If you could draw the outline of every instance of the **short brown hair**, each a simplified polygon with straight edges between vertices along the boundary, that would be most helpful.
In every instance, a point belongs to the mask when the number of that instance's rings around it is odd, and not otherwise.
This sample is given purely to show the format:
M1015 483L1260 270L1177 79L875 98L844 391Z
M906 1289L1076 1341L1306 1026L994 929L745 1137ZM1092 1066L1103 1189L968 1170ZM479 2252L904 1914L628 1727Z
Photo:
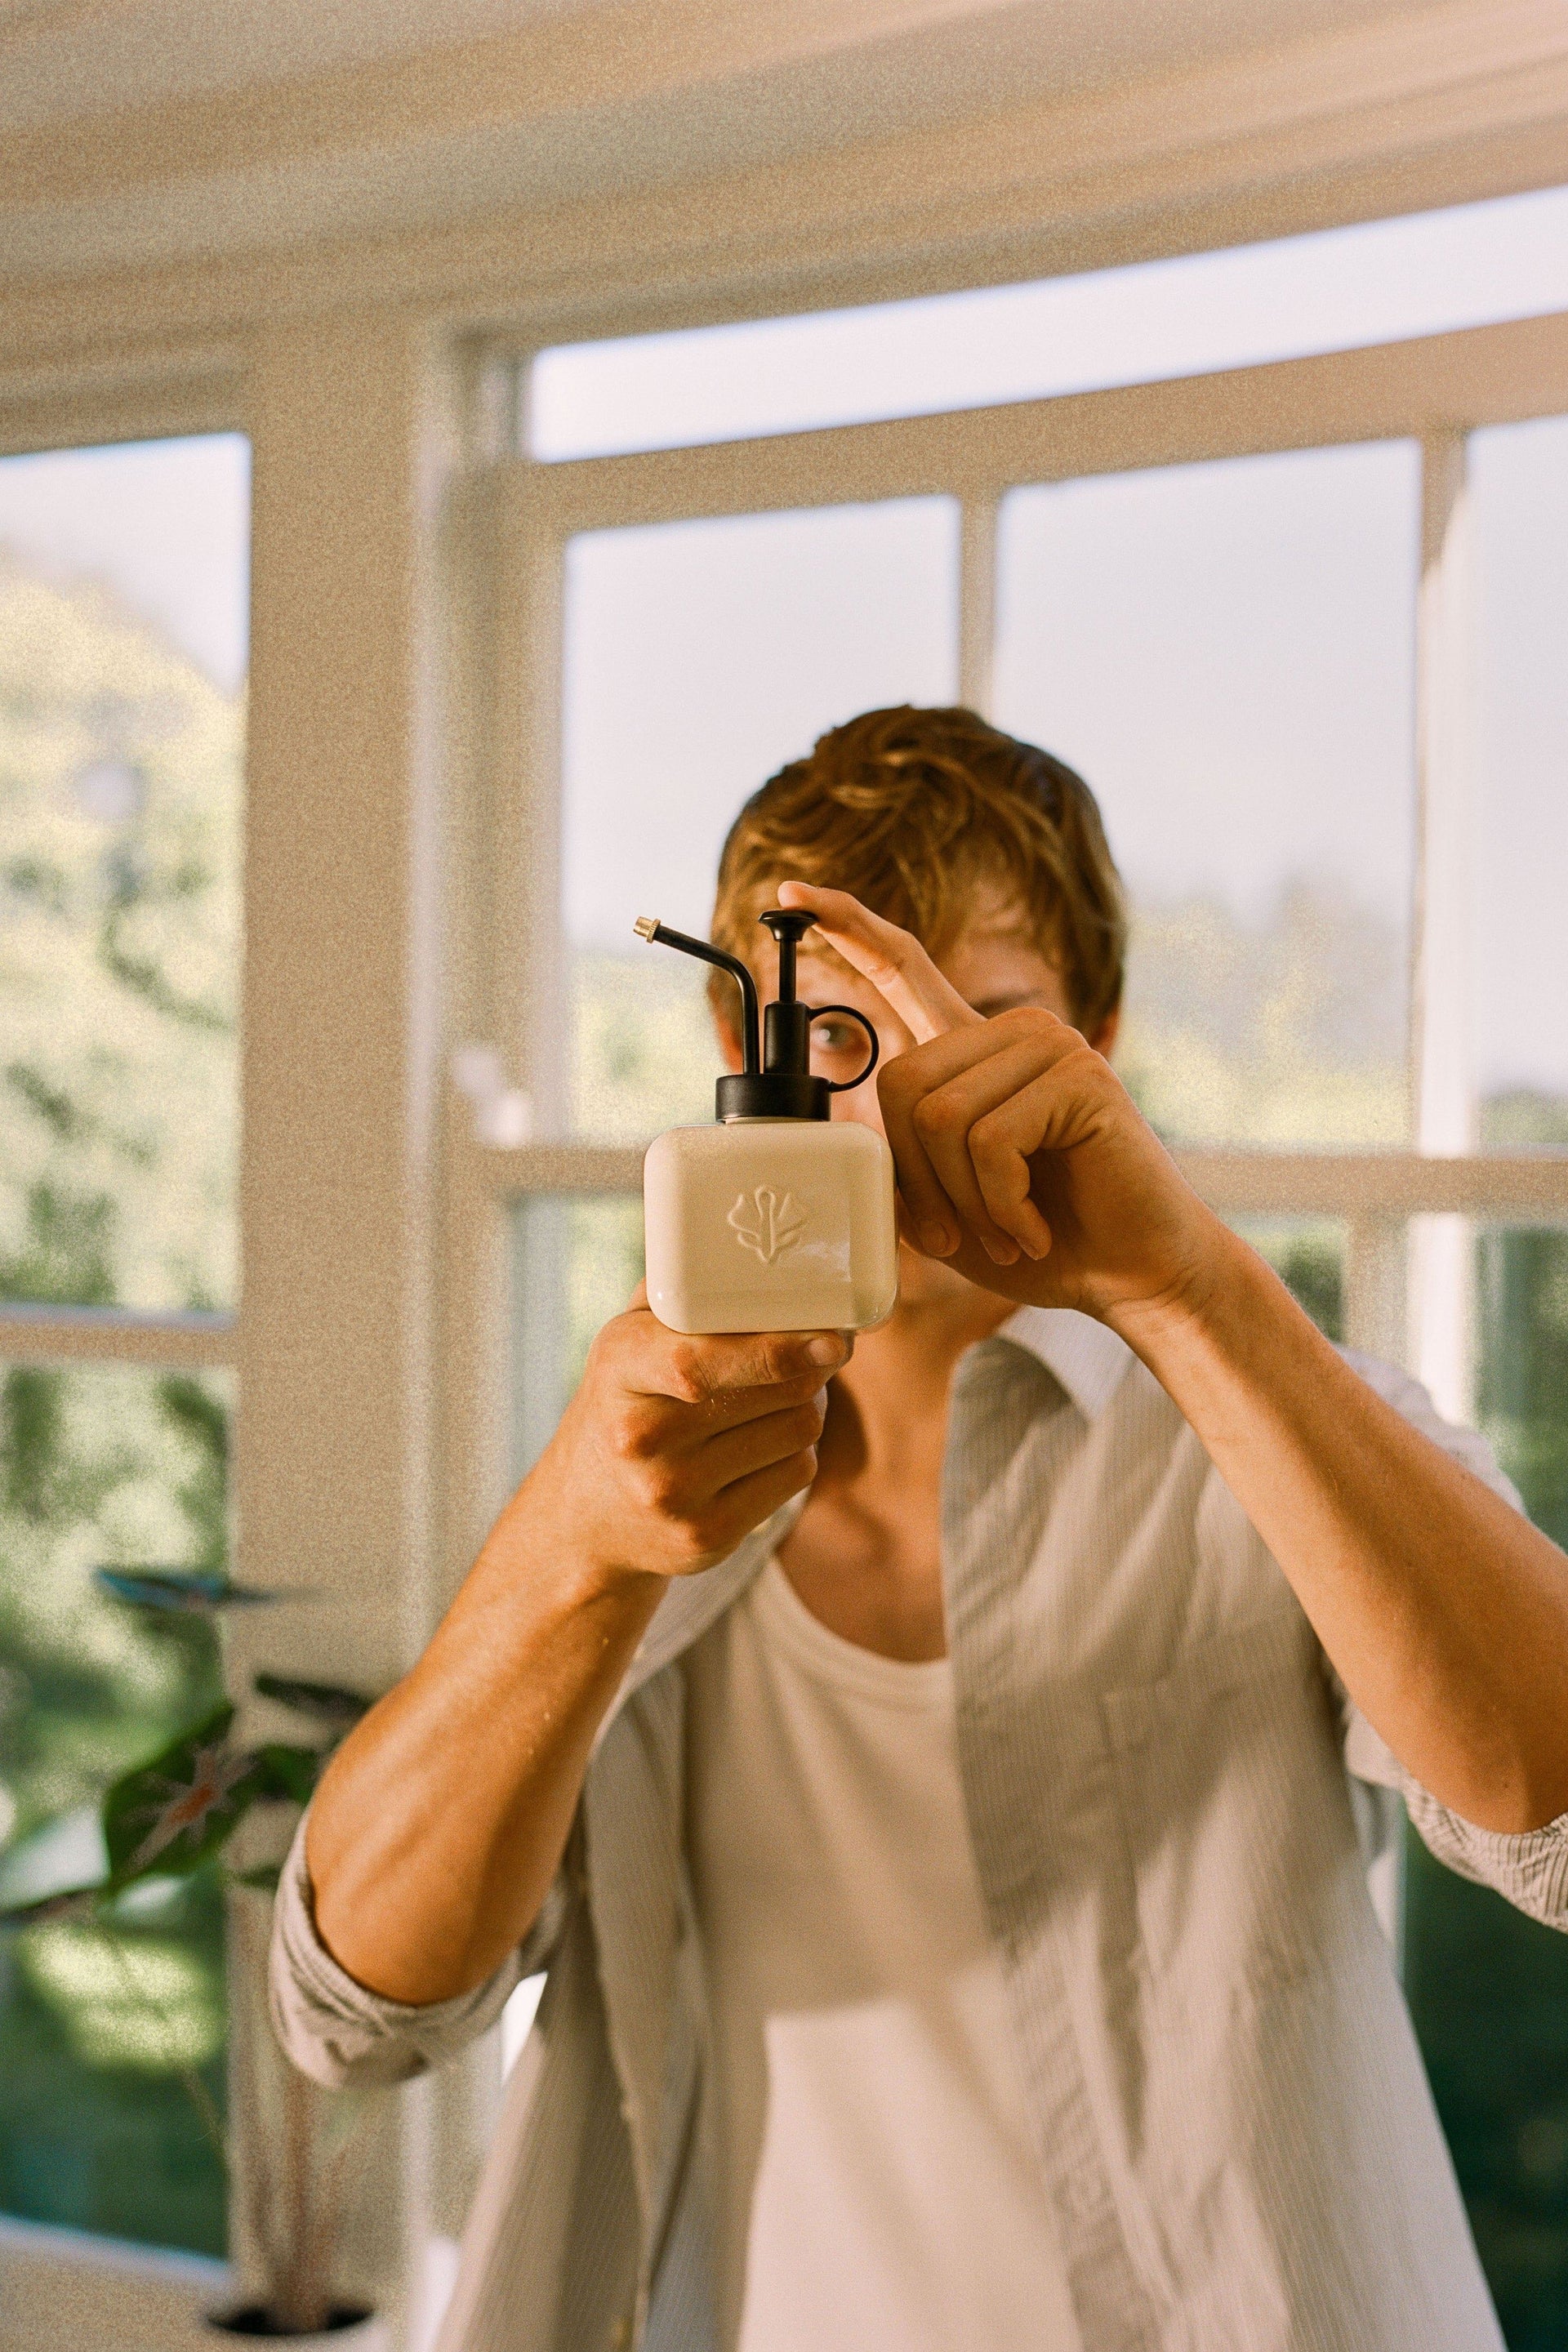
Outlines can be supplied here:
M786 765L747 800L730 832L721 859L711 938L749 962L756 951L756 918L786 877L846 889L884 918L912 932L935 958L944 953L963 932L979 888L998 887L1016 900L1025 929L1060 974L1079 1024L1090 1036L1120 1005L1127 928L1121 888L1094 797L1081 777L1053 755L1005 734L967 709L904 706L869 711L822 735L808 756ZM727 1013L729 984L715 975L714 1003Z

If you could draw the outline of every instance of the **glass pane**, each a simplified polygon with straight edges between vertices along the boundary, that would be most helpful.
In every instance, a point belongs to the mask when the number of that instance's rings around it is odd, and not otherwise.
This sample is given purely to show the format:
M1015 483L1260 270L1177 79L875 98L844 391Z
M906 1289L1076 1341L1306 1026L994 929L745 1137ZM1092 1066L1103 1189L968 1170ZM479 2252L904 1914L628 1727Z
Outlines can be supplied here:
M1479 894L1477 1068L1482 1139L1493 1145L1568 1145L1568 417L1476 434L1470 446L1478 557L1479 783L1476 845Z
M1431 1858L1412 1834L1408 1845L1405 1910L1405 1987L1436 2099L1510 2352L1553 2352L1568 2339L1568 1938L1523 1917L1494 1894L1454 1876ZM1568 1542L1568 1231L1493 1229L1476 1238L1478 1418L1537 1523L1559 1543Z
M678 1119L710 1119L716 1061L700 971L687 960L632 946L632 921L646 912L707 937L718 858L726 832L746 795L828 728L870 707L952 700L956 690L957 507L934 499L584 534L568 547L564 719L564 917L574 979L569 1115L577 1133L637 1140Z
M581 1379L590 1346L601 1325L625 1309L645 1269L641 1195L574 1196L535 1195L520 1202L513 1215L512 1297L514 1430L513 1476L521 1478L542 1453Z
M235 1300L236 1016L247 563L248 444L228 436L0 460L0 1297L150 1308L228 1308Z
M1568 191L1556 189L1096 272L811 315L563 346L542 353L533 366L528 415L532 454L549 460L708 442L1080 392L1356 347L1550 310L1568 304Z
M1568 1548L1568 1230L1492 1227L1477 1235L1477 1387L1479 1423L1493 1444L1502 1467L1516 1484L1532 1518L1561 1546Z
M1078 766L1099 794L1133 904L1134 937L1120 1067L1161 1132L1182 1142L1283 1147L1397 1145L1407 1139L1407 945L1414 834L1412 688L1419 485L1415 448L1405 443L1270 456L1015 492L1004 507L997 684L999 721Z
M91 1580L94 1565L221 1567L226 1558L227 1383L221 1379L109 1368L66 1371L15 1366L0 1376L0 1882L7 1903L90 1882L103 1868L96 1808L106 1784L217 1704L222 1687L216 1638L207 1619L136 1610L109 1598ZM121 1901L113 1928L59 1921L7 1935L0 1966L0 2209L31 2219L212 2253L226 2251L223 2173L183 2075L191 2069L222 2108L226 2027L221 1895L208 1882L151 1881Z
M1269 1264L1324 1334L1337 1344L1344 1340L1344 1274L1345 1232L1342 1222L1331 1218L1238 1216L1226 1221Z

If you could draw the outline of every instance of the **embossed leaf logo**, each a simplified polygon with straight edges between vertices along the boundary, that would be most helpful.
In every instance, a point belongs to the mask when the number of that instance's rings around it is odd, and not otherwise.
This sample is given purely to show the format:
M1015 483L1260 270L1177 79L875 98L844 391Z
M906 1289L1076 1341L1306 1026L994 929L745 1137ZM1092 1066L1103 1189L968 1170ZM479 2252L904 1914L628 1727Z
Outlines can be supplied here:
M771 1186L758 1186L751 1195L740 1194L727 1217L741 1246L754 1253L765 1265L771 1265L796 1244L809 1220L791 1193L777 1194Z

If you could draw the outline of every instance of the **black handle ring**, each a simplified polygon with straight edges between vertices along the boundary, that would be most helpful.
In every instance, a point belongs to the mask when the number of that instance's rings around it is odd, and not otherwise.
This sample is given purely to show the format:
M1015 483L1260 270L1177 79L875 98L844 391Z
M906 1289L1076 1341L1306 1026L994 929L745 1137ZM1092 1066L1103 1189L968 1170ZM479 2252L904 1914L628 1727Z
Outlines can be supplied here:
M830 1092L850 1091L861 1085L871 1074L877 1066L879 1054L879 1042L876 1030L867 1016L854 1008L839 1004L828 1004L810 1009L807 1026L829 1013L837 1013L852 1019L865 1030L870 1045L869 1057L862 1070L854 1080L839 1082L822 1080Z

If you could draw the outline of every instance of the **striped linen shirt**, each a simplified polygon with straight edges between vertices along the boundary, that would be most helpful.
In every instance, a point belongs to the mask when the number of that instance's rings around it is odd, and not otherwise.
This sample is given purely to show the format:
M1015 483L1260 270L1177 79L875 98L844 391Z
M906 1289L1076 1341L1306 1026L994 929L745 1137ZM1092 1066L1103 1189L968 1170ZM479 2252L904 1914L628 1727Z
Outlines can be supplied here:
M1500 2339L1392 1961L1366 1889L1366 1831L1396 1789L1434 1852L1535 1917L1568 1929L1568 1817L1520 1837L1468 1826L1415 1785L1341 1690L1289 1584L1164 1391L1107 1328L1064 1310L1025 1309L959 1362L944 1471L942 1553L963 1790L986 1916L1007 1986L1019 2074L1087 2352L1500 2352ZM273 2017L289 2053L318 2080L394 2082L440 2063L490 2024L521 1974L549 1969L534 2030L515 2066L469 2222L441 2352L716 2352L713 2280L698 2108L708 2020L685 1842L686 1653L768 1559L789 1521L781 1514L712 1571L670 1584L597 1741L563 1866L529 1939L484 1987L452 2001L414 2008L371 1996L339 1969L315 1932L300 1831L276 1909ZM1480 1439L1443 1423L1416 1383L1381 1363L1352 1359L1369 1384L1493 1486L1510 1494Z

